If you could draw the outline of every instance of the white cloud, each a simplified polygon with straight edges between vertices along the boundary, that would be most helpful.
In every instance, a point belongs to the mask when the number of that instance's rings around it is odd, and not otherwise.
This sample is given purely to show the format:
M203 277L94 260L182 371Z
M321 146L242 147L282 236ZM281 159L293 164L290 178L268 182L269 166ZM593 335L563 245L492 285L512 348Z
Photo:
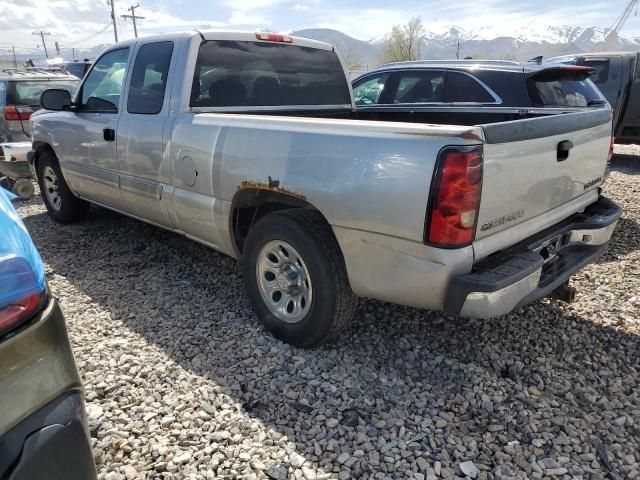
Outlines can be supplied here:
M299 4L295 4L293 8L295 9L293 10L297 10L304 11L308 10L311 8L307 5Z

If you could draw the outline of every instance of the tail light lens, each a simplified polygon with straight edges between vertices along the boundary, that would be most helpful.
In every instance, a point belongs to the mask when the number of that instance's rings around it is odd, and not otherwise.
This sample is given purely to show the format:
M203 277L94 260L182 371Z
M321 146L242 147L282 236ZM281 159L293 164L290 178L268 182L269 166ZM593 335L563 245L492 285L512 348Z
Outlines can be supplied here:
M30 319L35 314L43 308L45 300L45 279L43 263L24 225L2 189L0 190L0 338Z
M36 275L28 261L19 257L15 257L7 259L0 259L0 338L29 319L43 307L44 301L44 289L40 288Z
M425 234L425 242L439 247L452 248L466 246L474 241L481 192L483 156L482 146L474 147L447 147L440 152L432 185Z
M14 106L5 106L3 110L5 120L11 121L24 120L29 120L32 114L32 111L21 111L18 107Z

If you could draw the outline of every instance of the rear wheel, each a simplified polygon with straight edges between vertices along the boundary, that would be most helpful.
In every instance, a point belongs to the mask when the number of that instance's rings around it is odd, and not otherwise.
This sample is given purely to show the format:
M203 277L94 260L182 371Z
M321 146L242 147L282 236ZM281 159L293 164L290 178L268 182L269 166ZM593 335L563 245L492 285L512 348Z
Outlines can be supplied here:
M245 243L242 262L243 274L248 295L260 321L274 336L290 344L304 347L316 345L336 335L349 325L354 314L356 301L349 284L343 258L336 240L329 226L318 212L301 209L291 209L270 214L260 219L250 231Z
M51 151L44 151L39 154L37 169L38 180L43 200L49 214L53 220L59 223L64 224L72 223L83 219L87 216L89 209L89 203L76 197L71 191L65 181L57 161L57 160Z

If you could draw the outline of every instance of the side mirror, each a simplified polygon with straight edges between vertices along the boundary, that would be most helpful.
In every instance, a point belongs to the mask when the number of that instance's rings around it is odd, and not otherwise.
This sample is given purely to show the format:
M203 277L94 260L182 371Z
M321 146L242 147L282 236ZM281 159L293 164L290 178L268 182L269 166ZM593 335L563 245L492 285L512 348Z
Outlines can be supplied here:
M49 110L60 111L66 109L72 105L71 95L66 89L48 89L41 94L40 103L42 108Z

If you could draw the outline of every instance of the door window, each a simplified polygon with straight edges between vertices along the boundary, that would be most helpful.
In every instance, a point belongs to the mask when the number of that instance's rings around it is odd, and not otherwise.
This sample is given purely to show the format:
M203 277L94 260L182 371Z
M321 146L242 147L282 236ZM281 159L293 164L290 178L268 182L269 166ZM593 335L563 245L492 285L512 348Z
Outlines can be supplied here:
M447 80L447 93L448 101L452 103L497 103L494 98L479 82L470 76L462 73L454 72L449 72Z
M361 106L380 104L380 98L384 90L389 74L384 74L369 78L355 85L353 89L355 104Z
M125 48L105 53L96 63L88 75L83 85L81 99L84 110L110 112L117 113L120 97L122 90L125 77L129 49Z
M441 103L445 102L445 97L444 93L446 72L442 71L424 71L420 72L402 72L398 74L399 78L396 90L389 103L397 104L420 103Z
M127 112L135 114L158 114L162 109L173 48L173 42L159 42L142 45L138 51L132 72L127 102Z
M594 73L589 77L591 81L598 85L606 83L609 77L609 60L585 60L583 65L594 69Z

